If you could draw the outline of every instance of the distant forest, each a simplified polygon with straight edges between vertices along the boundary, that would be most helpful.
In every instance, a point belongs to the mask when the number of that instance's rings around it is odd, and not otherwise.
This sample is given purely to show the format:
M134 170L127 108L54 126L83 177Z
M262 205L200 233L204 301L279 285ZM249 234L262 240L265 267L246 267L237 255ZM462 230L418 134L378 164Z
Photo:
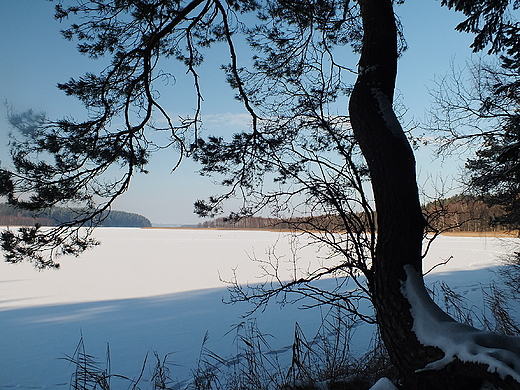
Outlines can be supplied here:
M428 221L428 230L481 232L510 230L508 226L501 225L496 222L496 218L503 214L502 209L498 206L489 207L481 200L468 196L458 195L450 198L439 200L426 204L423 208ZM203 228L228 229L251 229L292 230L296 229L340 231L345 228L339 216L331 215L322 215L309 217L292 218L285 220L276 218L254 217L236 219L224 218L219 218L199 223L196 227ZM73 217L74 210L66 208L53 208L49 212L40 214L36 217L29 211L19 210L9 205L0 203L0 226L30 226L38 223L43 226L54 226L61 222L69 220ZM151 227L151 222L145 217L138 214L112 210L105 218L101 226L106 227ZM365 216L360 213L355 217L362 222Z
M423 206L424 214L428 222L427 231L443 231L447 230L459 232L463 231L472 232L507 231L510 227L498 224L496 219L504 213L501 207L497 206L489 207L482 200L466 195L457 195L446 199L437 200ZM255 217L243 218L236 220L228 218L219 218L197 224L199 228L238 229L259 229L288 230L295 229L340 231L344 229L340 216L330 215L323 215L310 217L291 218L286 220L274 218ZM364 217L361 213L355 217L363 221Z
M499 219L504 213L503 207L497 205L489 207L483 200L467 195L458 195L445 199L437 200L428 204L423 207L424 213L428 222L428 229L443 231L449 229L449 231L485 232L494 231L506 231L511 230L510 226L504 225L499 223Z
M0 225L5 226L31 226L37 223L43 226L55 226L60 223L73 219L75 214L75 210L61 207L57 207L53 208L47 212L34 216L32 212L18 209L5 203L0 203ZM147 218L138 214L112 210L108 215L104 216L104 220L100 226L107 227L151 227L151 222Z

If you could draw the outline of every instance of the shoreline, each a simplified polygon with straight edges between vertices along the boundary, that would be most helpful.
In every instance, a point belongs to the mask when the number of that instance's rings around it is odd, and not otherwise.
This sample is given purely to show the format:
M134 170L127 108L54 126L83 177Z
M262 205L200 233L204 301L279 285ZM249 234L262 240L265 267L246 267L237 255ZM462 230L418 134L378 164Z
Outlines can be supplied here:
M483 232L463 231L455 231L453 232L444 232L439 235L443 236L464 237L501 237L516 238L520 237L520 231L487 231ZM259 231L282 232L296 232L295 230L289 229L263 228L205 228L184 226L176 227L153 227L142 227L141 229L170 229L177 230L209 230L232 231L234 230L239 231Z
M462 237L492 237L519 238L520 236L519 231L491 231L481 232L463 231L458 232L445 232L439 235L445 236Z
M155 226L151 226L147 227L97 227L100 228L111 228L134 229L165 230L202 230L231 231L256 231L260 232L264 231L268 232L303 233L302 231L297 231L293 229L262 228L206 228L191 226L175 226L171 227ZM520 231L487 231L483 232L461 231L452 232L448 231L440 234L440 236L455 237L485 237L508 238L520 238ZM6 225L2 225L0 228L6 229L7 228L17 229L24 226L14 225L10 226ZM429 237L434 233L428 233ZM29 225L24 227L30 227Z

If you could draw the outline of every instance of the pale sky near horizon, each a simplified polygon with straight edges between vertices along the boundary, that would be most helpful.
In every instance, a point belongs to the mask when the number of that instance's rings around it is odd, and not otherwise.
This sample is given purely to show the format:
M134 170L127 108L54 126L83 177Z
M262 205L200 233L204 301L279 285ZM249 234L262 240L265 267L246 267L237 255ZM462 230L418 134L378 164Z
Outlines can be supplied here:
M68 26L53 20L54 2L39 0L0 0L0 100L9 104L17 111L32 109L46 112L50 118L58 118L70 115L81 118L84 111L80 104L57 89L55 84L66 82L72 77L77 78L88 71L97 71L103 68L102 61L93 61L77 53L74 42L68 42L62 38L59 31ZM470 44L472 39L471 35L455 32L454 28L463 16L440 6L440 2L433 0L408 1L404 5L396 6L396 11L401 19L409 48L399 63L397 87L402 95L402 102L408 109L407 118L423 118L430 105L429 89L434 88L434 79L448 73L453 63L462 66L471 55ZM136 176L129 191L116 202L115 208L144 215L154 223L173 224L191 224L201 222L193 213L193 201L221 192L221 188L213 185L209 179L196 174L197 165L190 161L184 161L178 171L170 173L176 159L167 151L153 157L149 168L150 174ZM210 61L201 73L201 80L205 101L203 112L207 134L238 132L247 127L249 119L240 103L233 99L234 92L224 83L225 75L219 71L220 64L228 62L223 52L215 52L210 55ZM443 165L438 161L432 161L432 153L426 149L417 153L419 184L423 184L430 175L457 174L456 160ZM7 134L10 130L6 120L6 109L2 106L0 118L0 160L3 166L8 166ZM184 114L195 106L178 93L171 98L170 112ZM176 87L182 90L184 81L179 79ZM356 68L355 60L350 66Z

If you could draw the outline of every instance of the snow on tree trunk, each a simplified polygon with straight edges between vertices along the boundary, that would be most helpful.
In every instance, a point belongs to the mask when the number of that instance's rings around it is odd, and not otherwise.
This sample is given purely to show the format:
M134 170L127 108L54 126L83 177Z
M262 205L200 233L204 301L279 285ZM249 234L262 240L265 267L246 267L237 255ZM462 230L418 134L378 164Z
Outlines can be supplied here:
M407 278L402 287L403 294L410 303L413 320L413 330L422 345L436 347L442 350L444 355L441 359L429 363L420 371L431 370L441 370L456 359L460 361L485 365L490 373L496 373L502 380L509 376L520 383L520 338L504 335L498 335L494 333L479 330L471 326L457 322L437 306L431 299L424 287L422 277L411 266L405 266Z
M369 167L377 213L378 238L372 273L368 279L380 332L391 359L400 374L403 389L480 389L484 379L497 380L498 375L489 373L485 364L464 362L458 359L446 360L444 350L438 345L422 344L415 333L415 320L410 309L410 303L402 293L402 285L407 278L406 270L412 269L418 276L417 291L422 289L427 296L422 277L422 240L425 223L422 214L416 180L415 161L413 152L395 115L392 106L397 68L397 32L391 0L359 0L364 34L359 67L360 71L350 99L349 110L353 131ZM442 362L448 364L434 367L442 370L427 370L431 362ZM518 382L508 379L506 386L518 386Z

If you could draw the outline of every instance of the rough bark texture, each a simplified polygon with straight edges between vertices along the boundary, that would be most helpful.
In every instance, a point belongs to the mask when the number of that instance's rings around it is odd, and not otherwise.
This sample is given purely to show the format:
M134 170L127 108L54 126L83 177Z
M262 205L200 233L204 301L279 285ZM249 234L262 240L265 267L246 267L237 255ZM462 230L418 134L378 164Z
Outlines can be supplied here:
M354 134L368 163L372 180L378 218L378 235L371 287L377 317L383 339L394 364L403 378L410 377L425 359L415 356L423 350L411 329L413 324L408 302L400 292L400 281L405 280L404 265L411 264L417 270L421 270L422 233L424 226L416 182L415 163L413 152L395 118L391 118L393 113L382 109L382 105L392 105L397 67L397 37L392 4L387 0L366 0L360 1L364 30L363 49L359 64L360 73L351 97L349 111Z
M395 20L391 0L359 0L364 28L363 48L359 64L359 75L350 100L350 117L354 134L368 163L372 182L378 218L378 239L370 284L380 332L391 359L400 374L403 389L479 389L483 378L490 375L484 365L466 364L456 361L441 371L414 373L419 369L443 356L443 352L437 348L421 346L412 330L413 322L408 302L401 293L401 283L406 277L403 267L409 263L418 271L422 271L422 241L424 225L416 181L415 162L413 152L391 107L394 91L397 66L397 37Z

